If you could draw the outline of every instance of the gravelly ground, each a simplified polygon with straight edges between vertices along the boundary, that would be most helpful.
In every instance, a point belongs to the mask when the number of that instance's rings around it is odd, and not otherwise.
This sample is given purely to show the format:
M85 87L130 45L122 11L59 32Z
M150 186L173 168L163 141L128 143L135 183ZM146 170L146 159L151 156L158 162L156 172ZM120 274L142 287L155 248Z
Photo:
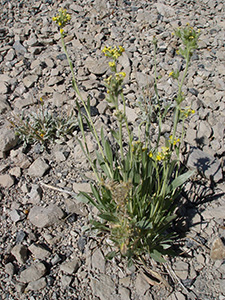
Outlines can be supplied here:
M1 128L0 143L0 183L1 187L0 246L1 253L0 272L0 299L96 299L146 300L225 299L225 248L222 241L225 237L224 211L225 207L223 173L225 108L224 103L225 72L224 53L224 1L207 0L195 1L97 1L1 1L0 52L0 124ZM52 18L60 7L66 7L72 18L68 27L67 47L73 62L78 82L84 97L91 96L91 104L96 111L95 122L98 129L113 125L111 112L104 99L105 90L102 83L106 65L100 50L106 45L123 45L126 50L120 62L123 70L127 73L125 90L131 126L136 130L138 110L135 104L142 94L142 88L151 92L153 73L153 35L158 37L157 71L160 76L159 85L160 94L165 100L173 97L176 85L168 76L172 69L183 69L184 60L175 54L176 40L170 35L176 27L189 23L202 32L198 51L193 55L185 90L186 98L185 103L197 111L187 124L183 156L190 168L196 158L209 161L208 167L202 165L202 174L186 186L183 195L182 205L178 212L180 220L179 227L181 249L186 253L173 259L168 258L168 263L161 266L151 262L149 267L165 277L170 286L157 285L155 280L149 285L138 267L128 269L122 261L105 262L104 255L107 251L104 242L93 234L85 231L89 218L96 213L89 207L76 202L69 194L60 192L59 188L70 191L88 190L87 178L93 176L77 142L78 130L60 144L50 146L49 151L40 152L37 144L23 154L22 147L17 145L9 121L14 113L36 111L39 98L43 97L47 109L57 112L75 110L75 94L72 89L70 72L60 44L60 37ZM168 135L172 124L170 119L164 125L164 133ZM96 145L89 135L89 146L94 150ZM36 206L44 207L44 210L34 210ZM50 227L44 226L50 219L52 223ZM22 271L29 269L28 275Z

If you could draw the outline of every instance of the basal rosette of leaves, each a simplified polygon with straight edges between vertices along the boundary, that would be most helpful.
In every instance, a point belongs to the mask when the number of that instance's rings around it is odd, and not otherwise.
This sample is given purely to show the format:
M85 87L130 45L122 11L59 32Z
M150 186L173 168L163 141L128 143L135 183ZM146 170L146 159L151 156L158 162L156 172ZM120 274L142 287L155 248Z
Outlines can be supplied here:
M111 73L104 81L107 90L106 99L114 110L114 116L117 122L117 129L111 132L114 138L113 144L108 140L103 131L98 135L91 116L89 100L85 101L82 97L77 86L73 69L64 41L65 31L60 31L63 48L67 56L72 75L72 83L78 97L77 104L79 125L83 138L79 142L96 176L96 181L90 182L92 193L79 192L79 199L90 203L98 209L98 217L91 221L92 229L97 229L100 234L110 238L113 244L107 258L118 256L126 257L129 263L142 258L147 254L158 262L164 261L163 255L171 253L171 247L174 234L171 230L171 225L176 216L174 212L177 205L176 200L180 193L184 183L192 176L193 172L184 170L180 164L179 157L184 131L177 137L177 127L178 123L184 124L185 119L193 112L190 108L183 108L182 103L184 99L182 89L192 54L197 47L197 42L199 34L188 25L182 29L178 29L175 33L177 37L181 39L183 46L179 52L185 57L186 65L183 74L175 70L170 74L178 83L178 89L176 98L162 109L160 96L157 87L156 60L157 41L155 36L153 40L155 55L155 81L154 85L155 95L153 108L150 100L140 106L142 110L140 128L144 127L145 136L142 140L140 135L135 141L133 133L129 126L126 113L126 104L123 92L123 82L126 75L124 72L118 72L118 59L125 51L122 46L104 47L103 52L110 60L109 65ZM162 124L166 117L167 112L172 109L174 113L173 124L170 137L166 140L164 147L160 146ZM93 135L98 147L95 160L91 157L86 139L85 124ZM158 124L158 137L156 145L151 143L150 133L153 111ZM85 109L85 115L82 111L81 107Z

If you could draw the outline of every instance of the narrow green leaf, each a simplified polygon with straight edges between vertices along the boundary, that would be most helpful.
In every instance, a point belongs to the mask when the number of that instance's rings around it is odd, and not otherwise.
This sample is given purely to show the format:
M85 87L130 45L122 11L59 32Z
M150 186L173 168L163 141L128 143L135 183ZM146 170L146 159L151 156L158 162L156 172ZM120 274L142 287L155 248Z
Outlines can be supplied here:
M170 189L171 193L173 191L187 181L195 172L196 171L189 171L179 176L175 179L173 181L170 185Z

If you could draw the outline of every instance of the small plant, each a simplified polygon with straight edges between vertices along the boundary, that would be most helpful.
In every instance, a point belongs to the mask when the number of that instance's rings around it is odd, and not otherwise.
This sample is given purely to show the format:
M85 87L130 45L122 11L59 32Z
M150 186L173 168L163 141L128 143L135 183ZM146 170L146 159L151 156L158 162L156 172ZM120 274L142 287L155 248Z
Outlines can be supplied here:
M147 253L158 262L164 261L163 255L170 253L172 241L174 234L171 230L171 222L175 219L174 211L176 207L176 200L184 183L192 176L193 172L184 172L179 161L179 155L184 133L177 137L177 126L179 122L184 123L185 118L193 111L189 108L182 108L182 103L184 99L182 88L192 53L197 46L198 34L188 25L183 29L178 29L175 33L177 37L181 38L184 47L179 50L186 60L186 66L182 76L175 70L171 75L178 83L179 87L176 98L170 103L163 107L157 88L156 59L157 40L154 38L153 42L155 51L155 81L154 86L155 94L154 99L154 107L150 102L142 103L142 121L139 127L144 127L145 136L142 140L140 134L136 141L127 121L125 99L123 93L123 80L127 74L117 71L118 59L124 51L123 47L105 47L102 52L110 59L109 64L111 75L105 79L107 94L106 100L110 103L114 110L114 116L117 122L117 130L112 131L114 142L113 147L102 130L100 136L98 135L91 117L89 101L84 101L77 87L72 64L68 55L64 40L65 34L63 27L70 19L65 10L61 10L58 16L53 19L59 26L63 48L66 54L72 74L72 80L73 86L80 100L77 100L78 116L79 125L83 139L79 142L96 176L96 181L91 183L92 194L81 192L79 197L95 206L99 210L98 218L92 221L92 229L96 229L110 238L114 245L108 255L108 259L119 255L128 259L128 263L132 263L136 259L144 258ZM173 128L169 137L165 142L165 146L160 146L161 140L161 127L169 109L174 111ZM91 158L87 143L84 123L93 135L98 146L96 153L96 160ZM153 111L159 128L156 144L152 143L150 133ZM85 115L81 109L81 105L85 110Z
M32 113L27 116L23 115L20 117L14 117L14 121L11 121L11 123L15 128L15 132L19 137L20 141L22 141L25 148L29 144L33 144L37 142L41 143L43 149L48 143L56 140L61 138L66 135L72 133L78 125L77 119L72 113L68 116L61 116L55 115L51 113L46 109L44 109L44 102L41 97L37 113Z

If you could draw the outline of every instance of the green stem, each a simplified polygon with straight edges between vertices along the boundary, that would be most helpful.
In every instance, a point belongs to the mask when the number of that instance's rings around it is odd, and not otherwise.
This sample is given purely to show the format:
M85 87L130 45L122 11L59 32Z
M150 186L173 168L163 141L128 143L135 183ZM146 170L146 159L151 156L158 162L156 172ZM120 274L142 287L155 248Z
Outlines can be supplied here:
M102 147L97 133L89 111L85 102L82 97L77 85L76 82L75 76L72 63L68 54L67 49L64 42L64 37L62 33L61 36L62 46L67 58L67 60L69 64L72 75L73 88L78 95L85 109L87 116L92 127L93 133L94 136L98 145L99 149L100 152L105 161L106 166L111 177L111 178L113 177L108 163L107 162L104 152Z

